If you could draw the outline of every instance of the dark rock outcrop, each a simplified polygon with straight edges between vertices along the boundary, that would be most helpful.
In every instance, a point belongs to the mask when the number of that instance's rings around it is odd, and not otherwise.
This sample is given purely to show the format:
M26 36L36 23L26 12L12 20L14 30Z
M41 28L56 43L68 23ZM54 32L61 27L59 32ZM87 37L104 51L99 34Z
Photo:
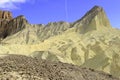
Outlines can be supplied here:
M0 11L0 28L3 28L12 18L12 13L8 11Z
M0 11L0 38L4 38L3 39L10 35L14 34L23 29L24 27L25 29L25 25L27 24L27 21L23 15L22 17L22 15L15 18L12 18L12 13L7 11Z

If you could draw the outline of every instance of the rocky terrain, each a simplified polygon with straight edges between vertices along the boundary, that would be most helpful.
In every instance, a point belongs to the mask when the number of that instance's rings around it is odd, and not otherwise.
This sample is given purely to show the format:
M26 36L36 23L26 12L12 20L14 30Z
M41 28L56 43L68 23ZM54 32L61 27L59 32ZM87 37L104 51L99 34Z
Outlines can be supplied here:
M81 68L80 67L69 64L65 64L60 62L52 62L39 59L35 59L33 58L20 55L0 55L3 57L0 57L0 80L120 80L117 78L115 78L111 75L103 73L104 72L94 71L93 69Z
M7 18L5 17L0 17L0 21L4 20L8 20L4 24L0 24L0 32L1 37L0 46L0 54L15 54L26 55L35 58L40 59L44 59L49 61L53 61L67 63L93 69L100 71L103 71L112 75L116 77L120 77L120 30L116 29L115 29L111 26L109 21L105 13L104 9L98 6L95 6L89 11L80 19L72 23L64 22L63 21L57 22L53 22L46 24L48 25L40 24L32 24L28 23L24 16L20 16L15 18L9 17L11 18L8 18L8 14L10 16L11 13L7 14ZM4 12L0 12L1 15Z

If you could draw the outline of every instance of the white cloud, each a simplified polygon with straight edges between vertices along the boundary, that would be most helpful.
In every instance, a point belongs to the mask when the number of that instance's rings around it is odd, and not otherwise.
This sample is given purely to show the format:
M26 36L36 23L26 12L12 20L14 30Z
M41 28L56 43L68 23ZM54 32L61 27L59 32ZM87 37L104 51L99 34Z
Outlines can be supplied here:
M29 0L0 0L0 8L3 9L17 9L18 8L17 4L19 4L27 2Z

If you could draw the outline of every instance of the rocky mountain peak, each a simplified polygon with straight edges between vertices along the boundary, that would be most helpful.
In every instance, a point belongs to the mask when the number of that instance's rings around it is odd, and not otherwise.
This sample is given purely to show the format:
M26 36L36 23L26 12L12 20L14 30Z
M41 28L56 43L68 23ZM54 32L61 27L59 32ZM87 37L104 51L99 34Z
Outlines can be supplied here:
M98 13L103 11L105 10L101 7L99 6L95 6L87 13L96 12L97 15Z
M102 7L96 6L95 6L90 10L79 20L76 22L80 22L79 21L83 23L81 24L86 24L86 22L89 23L94 17L99 15L101 12L104 16L105 14L105 13ZM102 18L102 17L101 16L101 18Z
M76 21L76 22L72 25L77 26L77 31L82 32L80 33L85 33L92 30L100 30L104 28L110 28L111 26L109 21L103 8L98 6L95 6L85 14L81 19Z
M9 11L1 11L0 9L0 19L9 19L9 20L13 18L12 15L13 14Z
M17 16L17 18L21 18L26 20L25 16L23 15L19 15L21 16Z

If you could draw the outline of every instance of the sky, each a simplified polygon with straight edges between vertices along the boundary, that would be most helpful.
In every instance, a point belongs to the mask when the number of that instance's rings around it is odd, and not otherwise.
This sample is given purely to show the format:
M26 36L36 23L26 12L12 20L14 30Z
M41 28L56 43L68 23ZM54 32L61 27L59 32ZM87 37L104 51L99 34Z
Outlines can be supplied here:
M120 29L120 0L0 0L0 10L8 10L12 12L14 17L16 17L20 15L24 15L28 21L29 23L34 24L46 24L50 22L56 22L60 21L73 22L79 19L88 11L94 6L97 5L103 7L107 15L110 22L113 27L118 28Z

